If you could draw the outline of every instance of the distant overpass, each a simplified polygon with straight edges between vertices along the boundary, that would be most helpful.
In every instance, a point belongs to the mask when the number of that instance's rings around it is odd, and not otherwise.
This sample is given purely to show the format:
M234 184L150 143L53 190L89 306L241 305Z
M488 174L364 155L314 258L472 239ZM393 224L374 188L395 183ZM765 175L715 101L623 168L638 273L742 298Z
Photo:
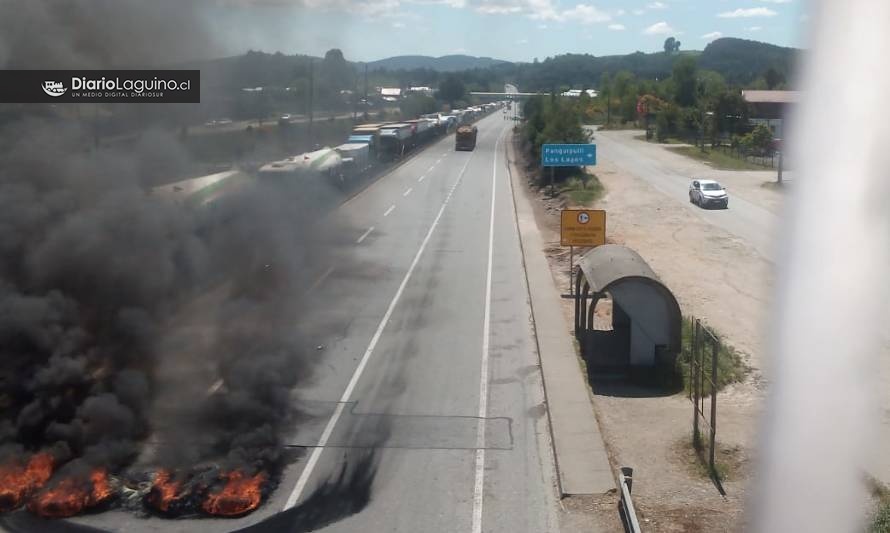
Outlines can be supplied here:
M543 93L521 93L515 85L511 84L505 84L504 88L504 92L472 92L469 94L476 96L505 97L512 97L535 96L545 94Z

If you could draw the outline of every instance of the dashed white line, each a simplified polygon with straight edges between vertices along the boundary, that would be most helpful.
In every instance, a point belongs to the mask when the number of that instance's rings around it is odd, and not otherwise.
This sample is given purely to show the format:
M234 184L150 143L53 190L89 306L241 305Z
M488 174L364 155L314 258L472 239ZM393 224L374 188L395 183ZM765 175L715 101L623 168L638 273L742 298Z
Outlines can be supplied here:
M407 197L413 190L414 189L410 187L403 193L403 197Z
M443 202L437 215L431 225L399 287L394 295L371 340L324 430L317 444L314 448L300 476L283 509L287 510L295 506L307 484L334 429L346 406L350 401L352 393L358 382L390 318L416 267L457 187L462 180L471 157L466 162Z
M312 284L306 292L307 295L312 293L317 287L321 285L334 270L334 266L331 266Z
M425 179L426 175L424 175L426 174L422 175L418 178L418 182L422 182Z
M356 244L358 244L362 243L375 228L373 227L375 226L372 226L367 230L357 239Z
M384 212L383 216L386 217L394 211L396 207L395 204L393 204Z

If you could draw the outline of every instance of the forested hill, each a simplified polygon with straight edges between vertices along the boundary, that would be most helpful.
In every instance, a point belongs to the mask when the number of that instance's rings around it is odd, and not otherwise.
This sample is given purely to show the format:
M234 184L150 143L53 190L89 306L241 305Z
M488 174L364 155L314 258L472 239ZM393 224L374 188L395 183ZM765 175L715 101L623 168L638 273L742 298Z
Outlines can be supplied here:
M766 43L733 38L722 38L712 42L702 51L687 51L668 54L663 52L594 57L587 54L567 54L548 58L543 61L530 64L501 65L493 68L504 78L514 78L523 90L546 90L568 86L596 86L604 73L615 74L623 70L643 79L663 79L671 75L674 61L687 55L696 58L699 68L718 72L730 83L742 86L763 86L765 74L772 69L778 80L790 79L794 60L799 50L781 47Z
M523 90L540 91L569 88L597 87L604 73L615 74L624 71L643 79L655 80L669 77L677 60L683 57L696 57L699 69L716 71L730 84L753 88L781 88L787 86L794 60L800 51L765 43L733 38L722 38L712 42L702 51L659 52L651 53L636 52L628 55L595 56L590 54L565 54L530 63L511 63L492 59L467 56L446 56L439 58L420 56L401 56L369 63L371 87L382 85L406 86L415 85L437 86L447 76L458 76L471 90L500 90L505 82L516 84ZM324 59L298 55L271 54L252 51L240 56L189 64L188 68L202 69L202 85L233 88L262 86L305 86L311 73L310 60L318 67L316 83L321 79L339 80L346 89L356 87L365 63L351 62L338 50L329 50Z
M719 72L728 82L741 85L749 84L753 82L771 68L789 79L796 56L800 53L799 49L782 47L762 42L732 38L723 38L714 41L708 45L699 58L698 67Z
M487 57L476 57L465 55L450 55L439 57L412 55L392 57L367 63L369 70L403 70L426 69L442 72L450 72L480 68L485 68L508 63L508 62Z

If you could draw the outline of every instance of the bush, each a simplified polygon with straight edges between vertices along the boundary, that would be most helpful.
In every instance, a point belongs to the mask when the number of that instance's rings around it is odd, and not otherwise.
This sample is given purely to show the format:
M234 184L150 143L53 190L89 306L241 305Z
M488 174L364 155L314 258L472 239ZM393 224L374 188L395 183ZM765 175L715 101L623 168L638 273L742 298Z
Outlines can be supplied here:
M869 529L869 533L890 533L890 503L883 503L874 515Z
M721 341L718 353L717 384L718 391L730 384L743 381L750 371L749 367L745 364L742 354L734 348ZM677 360L676 370L678 374L677 379L682 381L684 390L689 391L693 388L689 380L690 366L692 362L692 341L694 330L694 321L690 318L684 316L682 324L682 349ZM709 382L704 381L702 394L710 394ZM705 358L705 363L709 365L710 357L710 352ZM719 340L719 333L714 332Z

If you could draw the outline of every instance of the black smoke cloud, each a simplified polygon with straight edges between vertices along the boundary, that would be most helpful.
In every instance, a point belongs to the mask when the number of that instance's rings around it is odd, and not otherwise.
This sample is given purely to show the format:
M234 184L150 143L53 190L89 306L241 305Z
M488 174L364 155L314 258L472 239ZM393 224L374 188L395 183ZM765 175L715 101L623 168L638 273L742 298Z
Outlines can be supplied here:
M36 117L26 110L22 119L0 125L0 456L51 448L61 461L100 466L119 472L144 452L143 442L151 435L157 443L150 461L178 468L211 461L223 468L273 469L280 459L283 428L293 419L290 389L311 376L314 353L295 331L303 309L302 298L316 264L323 262L326 239L313 222L331 202L327 191L251 181L209 207L189 208L148 193L143 183L148 165L189 159L174 134L158 131L145 133L127 150L106 150L93 144L90 132L75 122ZM0 64L5 68L119 68L172 63L216 49L204 30L197 2L122 0L0 0Z
M192 0L4 0L0 4L0 65L10 69L90 69L151 67L213 56L220 49L211 37L202 8L212 2Z

